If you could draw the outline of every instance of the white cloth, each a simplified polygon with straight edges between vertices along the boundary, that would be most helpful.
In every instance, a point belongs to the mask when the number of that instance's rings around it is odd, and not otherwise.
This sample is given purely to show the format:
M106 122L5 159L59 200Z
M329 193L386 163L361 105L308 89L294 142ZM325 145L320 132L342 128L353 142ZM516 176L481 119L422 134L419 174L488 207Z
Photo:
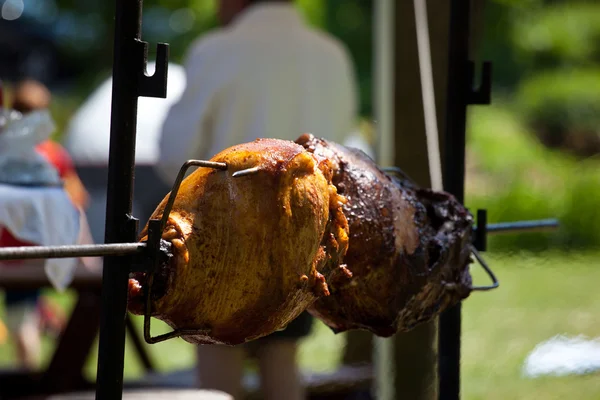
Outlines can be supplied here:
M79 212L73 204L63 188L38 188L22 187L0 184L0 227L9 230L12 235L19 240L43 246L58 245L72 245L77 243L79 235L80 223L80 217ZM71 282L77 260L73 258L47 259L45 263L46 275L55 288L60 291L65 290Z
M523 368L523 375L527 377L534 378L542 376L559 376L588 374L600 370L600 338L591 339L581 335L576 337L569 337L562 335L558 335L538 345L535 348L526 358Z
M230 26L205 35L191 46L184 64L187 86L179 102L172 107L164 123L160 145L160 158L156 168L166 182L172 183L183 163L188 159L208 159L225 148L259 138L276 138L292 140L307 132L341 143L355 127L357 108L357 92L353 67L345 48L336 39L308 27L292 4L266 3L249 6Z
M108 165L110 141L111 104L112 94L112 78L108 78L93 92L70 120L63 139L63 145L70 154L75 164L79 166L87 165L100 166ZM185 87L185 73L182 66L172 63L168 64L167 99L142 97L138 98L137 130L136 139L136 156L135 160L137 164L153 165L158 158L159 151L158 146L161 127L170 106L178 100ZM153 72L155 65L154 61L149 61L147 70L149 74Z

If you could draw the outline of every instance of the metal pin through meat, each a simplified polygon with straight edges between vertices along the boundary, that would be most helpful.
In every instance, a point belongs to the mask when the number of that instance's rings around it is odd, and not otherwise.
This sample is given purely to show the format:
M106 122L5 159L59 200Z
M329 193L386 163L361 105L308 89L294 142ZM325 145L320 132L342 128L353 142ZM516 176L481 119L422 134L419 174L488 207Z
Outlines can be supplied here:
M253 167L251 168L250 168L234 172L232 175L233 179L234 178L245 176L252 175L258 172L261 169L258 167Z

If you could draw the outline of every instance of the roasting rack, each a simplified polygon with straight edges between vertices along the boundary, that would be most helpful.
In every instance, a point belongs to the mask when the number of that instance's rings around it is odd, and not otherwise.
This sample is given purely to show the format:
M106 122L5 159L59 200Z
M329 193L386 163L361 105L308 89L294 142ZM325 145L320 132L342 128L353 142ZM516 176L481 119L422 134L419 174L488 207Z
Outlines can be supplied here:
M157 44L155 73L150 77L146 71L148 43L141 41L142 0L116 1L110 146L105 244L90 245L14 247L0 249L0 260L88 257L104 257L102 284L102 303L96 395L97 400L118 400L122 399L125 337L125 322L128 278L131 272L147 272L144 319L144 340L152 344L191 333L183 328L153 338L150 331L151 291L152 281L160 261L169 256L166 242L161 242L161 234L166 225L178 191L188 169L192 167L210 168L239 178L259 172L256 168L231 172L225 163L197 160L189 160L182 166L174 183L161 218L148 221L148 239L144 242L137 242L138 221L131 213L132 205L136 131L137 103L139 97L166 97L168 66L168 44L162 43ZM459 140L447 140L451 157L447 157L448 166L457 166L454 177L446 177L451 183L448 190L461 202L464 179L464 108L468 104L483 104L489 100L490 64L484 64L483 89L478 92L468 92L464 90L465 79L451 79L450 93L461 93L459 100L454 102L459 108L449 126ZM498 287L499 281L478 252L486 250L487 235L495 234L557 229L559 223L556 219L488 224L485 210L478 210L476 224L473 228L473 254L492 280L492 285L473 287L473 290L490 290ZM450 68L456 68L465 58L464 45L451 47ZM452 367L458 372L459 360L450 348ZM459 14L453 12L454 24L459 25L465 20ZM399 168L390 167L385 171L407 177ZM454 36L460 42L469 31ZM472 63L466 68L472 76ZM460 320L460 314L448 317ZM463 1L452 1L454 7ZM441 358L446 349L440 348Z

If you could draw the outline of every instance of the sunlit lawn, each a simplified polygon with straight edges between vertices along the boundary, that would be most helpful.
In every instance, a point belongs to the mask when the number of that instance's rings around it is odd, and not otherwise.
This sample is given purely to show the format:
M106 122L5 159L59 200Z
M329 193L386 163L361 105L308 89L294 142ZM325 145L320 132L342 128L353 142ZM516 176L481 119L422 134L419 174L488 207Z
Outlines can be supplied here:
M477 293L464 304L463 368L464 398L492 400L498 399L600 399L600 374L559 378L548 378L533 380L521 378L521 369L523 360L536 344L558 334L600 336L600 320L597 315L600 308L600 268L599 253L583 256L555 256L544 258L501 258L488 256L500 275L502 287L496 291L487 293Z
M501 279L501 288L493 292L475 293L464 304L463 333L463 398L472 400L519 399L600 399L600 374L531 380L521 377L521 368L525 357L538 343L558 334L586 335L592 337L600 336L600 292L597 287L600 282L600 253L575 256L559 255L512 257L487 254L487 258ZM336 336L319 323L310 337L303 342L300 361L304 368L323 370L334 369L342 347L342 336ZM194 348L181 340L175 340L149 347L161 370L191 367L194 362ZM128 347L125 373L128 379L140 376L142 369ZM5 344L0 347L0 366L9 366L13 360L11 349ZM95 373L96 351L90 358L86 372L91 376ZM478 282L485 283L485 277L478 271L473 274ZM46 340L44 350L46 358L51 350L51 342ZM63 295L60 299L67 307L73 300ZM156 324L156 334L161 332L161 326Z

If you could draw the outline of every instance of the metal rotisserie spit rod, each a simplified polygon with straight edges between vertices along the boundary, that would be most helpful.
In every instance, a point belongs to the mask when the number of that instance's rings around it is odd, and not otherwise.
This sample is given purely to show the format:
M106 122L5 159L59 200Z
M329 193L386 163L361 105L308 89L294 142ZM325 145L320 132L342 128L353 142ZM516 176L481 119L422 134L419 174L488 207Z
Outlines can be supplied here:
M147 243L141 242L133 242L131 243L97 244L89 245L34 246L0 248L0 261L9 260L41 259L58 258L83 257L102 257L112 255L116 256L127 255L131 255L135 257L145 257L144 262L149 255L146 254L147 248ZM547 232L555 230L560 226L557 219L544 219L542 220L534 220L492 223L483 226L487 235L510 234L540 232ZM128 271L139 271L146 272L146 266L139 266L134 262L132 266L128 266ZM473 226L473 230L476 234L479 228L479 223Z

